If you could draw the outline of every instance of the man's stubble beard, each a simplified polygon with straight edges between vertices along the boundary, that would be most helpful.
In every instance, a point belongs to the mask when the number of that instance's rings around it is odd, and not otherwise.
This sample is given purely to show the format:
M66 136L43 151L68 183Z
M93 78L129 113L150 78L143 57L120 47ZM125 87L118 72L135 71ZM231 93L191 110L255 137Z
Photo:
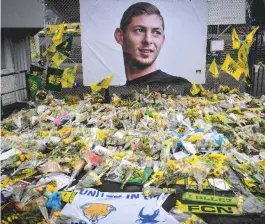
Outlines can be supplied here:
M157 55L152 61L148 62L143 62L139 60L138 60L130 55L129 53L123 52L124 62L126 68L129 69L138 70L142 70L147 68L153 65L157 58Z

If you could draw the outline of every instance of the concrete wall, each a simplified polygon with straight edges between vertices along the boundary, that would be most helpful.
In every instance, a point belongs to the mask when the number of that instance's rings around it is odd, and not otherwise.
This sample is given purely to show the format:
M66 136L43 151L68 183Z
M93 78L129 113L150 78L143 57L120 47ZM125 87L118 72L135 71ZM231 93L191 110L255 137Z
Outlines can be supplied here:
M41 0L2 0L1 3L1 27L4 28L42 28L43 26L43 10Z

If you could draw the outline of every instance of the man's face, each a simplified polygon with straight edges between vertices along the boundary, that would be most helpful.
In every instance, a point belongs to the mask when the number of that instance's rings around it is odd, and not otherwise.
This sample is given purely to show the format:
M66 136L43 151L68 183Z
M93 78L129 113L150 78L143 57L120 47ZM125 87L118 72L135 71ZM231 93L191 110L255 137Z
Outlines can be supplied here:
M156 15L140 15L132 18L132 22L128 26L123 36L123 43L122 45L123 51L126 57L126 61L136 66L143 67L147 67L153 64L159 54L165 38L163 30L162 21L160 17Z

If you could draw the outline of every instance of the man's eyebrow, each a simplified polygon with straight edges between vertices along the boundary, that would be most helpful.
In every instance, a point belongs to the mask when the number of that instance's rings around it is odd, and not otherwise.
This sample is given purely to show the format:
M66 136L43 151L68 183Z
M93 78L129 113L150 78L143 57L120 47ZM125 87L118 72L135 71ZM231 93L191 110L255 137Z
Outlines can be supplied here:
M146 29L148 28L142 25L136 25L132 27L135 28L142 28ZM152 30L161 30L162 32L163 29L159 27L152 27Z
M133 26L133 28L147 28L145 26L141 25L137 25Z
M156 30L161 30L162 32L163 29L159 27L155 27L151 29Z

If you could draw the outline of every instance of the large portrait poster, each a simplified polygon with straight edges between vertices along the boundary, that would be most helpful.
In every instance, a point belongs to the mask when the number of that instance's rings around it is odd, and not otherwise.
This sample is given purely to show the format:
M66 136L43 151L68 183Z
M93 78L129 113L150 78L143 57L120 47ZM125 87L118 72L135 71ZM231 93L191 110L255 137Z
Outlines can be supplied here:
M155 68L173 76L182 77L191 82L205 83L206 49L207 37L208 5L206 1L176 1L160 0L146 1L124 0L80 0L81 43L82 48L83 81L85 86L89 86L100 81L110 74L114 75L111 85L124 85L127 79L133 77L135 69L143 68L148 72L147 65L152 64ZM149 3L159 10L160 15L153 15L154 9L148 8L150 15L131 16L133 12L126 10L131 6L140 2L145 2ZM126 17L122 18L125 13Z

